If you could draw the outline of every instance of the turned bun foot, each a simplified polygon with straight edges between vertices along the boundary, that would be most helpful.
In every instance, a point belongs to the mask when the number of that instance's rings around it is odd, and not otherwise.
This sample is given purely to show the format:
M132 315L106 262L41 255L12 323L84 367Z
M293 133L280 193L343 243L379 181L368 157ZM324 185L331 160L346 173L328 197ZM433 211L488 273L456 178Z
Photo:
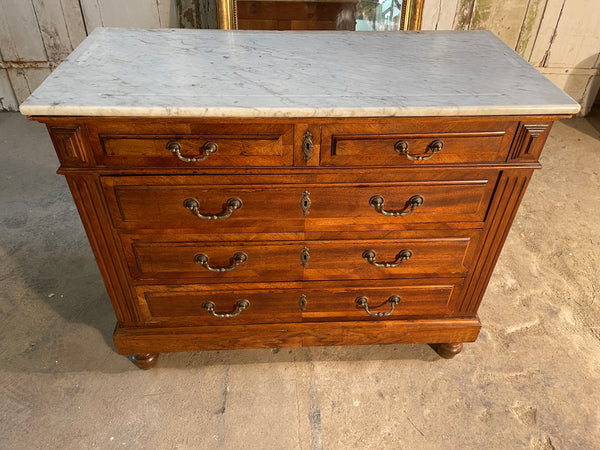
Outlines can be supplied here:
M158 353L150 353L143 355L132 355L128 358L139 368L143 370L148 370L152 368L156 365L159 355Z
M454 358L457 354L461 352L463 348L463 343L442 343L440 344L430 344L433 350L437 352L442 358L449 359Z

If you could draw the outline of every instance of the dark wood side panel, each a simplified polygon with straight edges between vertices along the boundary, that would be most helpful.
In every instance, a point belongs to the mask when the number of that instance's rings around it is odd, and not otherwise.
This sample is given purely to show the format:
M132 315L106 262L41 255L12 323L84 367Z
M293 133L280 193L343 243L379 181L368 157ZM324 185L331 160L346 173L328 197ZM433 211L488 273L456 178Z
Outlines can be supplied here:
M140 320L129 281L120 243L114 237L110 224L108 215L101 196L101 190L97 176L91 175L70 175L66 178L80 216L113 307L119 323L126 325L136 323Z
M353 321L347 322L338 322L283 324L242 325L225 327L221 326L164 328L129 328L117 327L113 337L117 351L121 354L140 354L185 351L295 347L314 346L399 344L462 342L474 342L478 336L481 325L477 318L469 319L447 319L364 322Z
M486 227L480 253L474 269L467 279L466 286L462 300L459 306L459 311L467 315L474 314L478 309L507 236L532 174L533 170L508 170L502 172L491 208L490 217Z

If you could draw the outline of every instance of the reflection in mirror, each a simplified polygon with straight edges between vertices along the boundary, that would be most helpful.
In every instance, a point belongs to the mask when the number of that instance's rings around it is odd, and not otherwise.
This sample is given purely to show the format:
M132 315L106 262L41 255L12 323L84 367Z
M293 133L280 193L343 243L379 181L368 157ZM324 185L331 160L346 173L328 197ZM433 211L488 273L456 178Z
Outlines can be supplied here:
M369 31L391 31L420 29L423 0L260 0L216 0L219 27L224 29L269 30L346 30Z
M356 25L355 29L358 31L394 31L402 29L402 19L403 7L406 5L405 0L360 0L356 7Z

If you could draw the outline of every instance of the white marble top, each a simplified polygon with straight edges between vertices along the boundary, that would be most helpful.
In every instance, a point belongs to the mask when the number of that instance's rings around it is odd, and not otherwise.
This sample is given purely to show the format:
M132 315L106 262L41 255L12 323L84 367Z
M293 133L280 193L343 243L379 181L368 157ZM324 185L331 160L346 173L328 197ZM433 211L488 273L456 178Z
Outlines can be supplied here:
M28 115L139 116L176 117L313 117L549 114L573 114L579 111L580 106L488 31L375 32L279 32L170 29L152 30L97 28L42 84L21 106L21 113Z

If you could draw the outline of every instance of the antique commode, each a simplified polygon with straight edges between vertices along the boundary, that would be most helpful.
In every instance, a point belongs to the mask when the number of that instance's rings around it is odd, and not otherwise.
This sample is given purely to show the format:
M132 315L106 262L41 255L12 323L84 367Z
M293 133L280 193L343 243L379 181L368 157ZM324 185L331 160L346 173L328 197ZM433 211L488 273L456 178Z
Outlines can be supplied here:
M578 105L489 32L239 32L235 31L96 29L20 108L23 113L46 124L96 258L118 321L113 340L119 353L132 355L138 367L151 368L160 352L244 348L397 343L430 343L442 357L452 357L479 335L478 307L528 182L534 170L553 121L579 111Z

